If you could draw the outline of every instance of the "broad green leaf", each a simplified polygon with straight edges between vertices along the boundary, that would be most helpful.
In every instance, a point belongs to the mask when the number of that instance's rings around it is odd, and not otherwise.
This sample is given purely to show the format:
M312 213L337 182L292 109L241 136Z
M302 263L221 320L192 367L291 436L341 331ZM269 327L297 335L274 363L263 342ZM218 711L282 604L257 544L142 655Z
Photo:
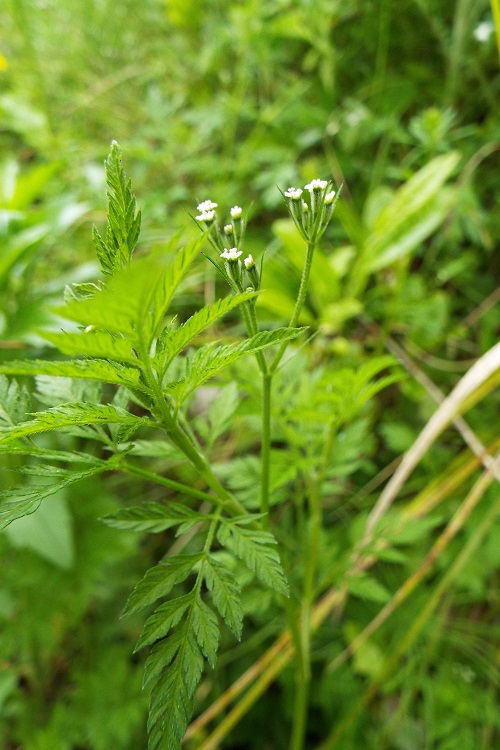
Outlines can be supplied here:
M141 505L123 509L102 519L107 525L116 528L142 532L158 533L187 521L195 523L209 519L210 516L200 514L181 504L172 502L167 505L152 502L148 502Z
M163 563L149 570L130 595L122 615L128 615L150 605L158 599L167 595L176 584L185 580L190 574L197 563L204 558L204 552L188 555L180 555L166 558Z
M236 295L220 300L213 305L204 307L194 314L183 324L176 331L170 331L162 341L162 347L165 351L163 366L165 369L178 353L182 351L192 340L210 325L219 319L237 306L257 296L258 292L247 292L242 294Z
M4 528L14 520L33 513L44 499L56 493L69 485L110 468L109 464L95 459L95 464L92 468L78 471L70 471L61 469L57 470L57 480L45 485L22 485L0 492L0 529Z
M182 402L190 393L221 370L248 354L263 350L276 344L291 340L301 334L305 329L280 328L275 330L262 332L241 343L219 346L214 343L202 347L195 352L186 356L182 363L183 373L177 381L166 386L166 391L175 397L178 403Z
M451 190L442 188L439 196L422 208L404 223L394 223L386 235L374 234L367 240L364 251L365 269L369 273L377 271L389 265L395 261L407 255L417 248L441 225L452 206L456 193Z
M48 409L46 411L34 413L32 420L17 425L9 428L0 428L0 443L6 443L16 440L20 437L41 433L46 431L79 425L113 424L134 425L138 428L142 425L151 423L150 419L137 417L110 405L79 403L68 404Z
M169 634L170 630L178 624L189 606L193 603L195 596L195 591L193 590L187 594L168 601L158 607L151 616L147 619L134 650L135 653L144 647L164 638Z
M242 632L243 611L240 602L240 590L236 581L227 567L218 560L212 554L205 560L203 571L207 587L211 593L213 601L222 618L240 641Z
M5 529L5 533L13 546L25 549L30 549L57 566L64 569L71 568L74 562L75 548L73 535L71 514L63 493L55 493L49 503L43 503L31 514L22 518L18 518Z
M349 592L353 595L359 598L376 602L385 603L390 600L390 594L384 586L375 579L365 574L357 574L354 576L346 576L345 583Z
M378 270L412 251L439 226L444 219L452 204L454 193L442 188L456 166L460 157L456 151L445 155L437 157L419 171L396 191L391 201L387 201L374 222L372 230L363 245L362 257L359 262L366 274Z
M0 373L22 375L47 375L53 377L59 377L80 378L101 381L138 389L145 390L140 381L140 373L137 369L99 359L90 360L82 359L57 362L53 361L33 360L10 361L0 364Z
M222 545L245 563L265 585L274 590L287 596L289 595L288 586L280 562L279 555L275 548L276 540L269 532L243 528L236 523L237 519L232 521L225 520L220 526L217 535L218 540Z

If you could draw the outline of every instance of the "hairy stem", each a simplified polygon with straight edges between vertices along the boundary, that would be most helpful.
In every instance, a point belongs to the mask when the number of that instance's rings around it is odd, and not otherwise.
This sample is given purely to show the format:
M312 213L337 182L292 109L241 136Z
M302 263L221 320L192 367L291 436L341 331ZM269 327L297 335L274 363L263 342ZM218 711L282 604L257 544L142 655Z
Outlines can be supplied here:
M309 279L312 264L312 260L316 243L312 242L308 242L306 248L306 258L302 274L299 291L292 316L289 325L290 328L296 327L300 314L304 305ZM270 367L270 373L274 374L288 346L288 342L283 342L280 347Z
M234 515L246 514L246 510L221 484L210 467L206 459L195 447L186 433L179 425L170 411L165 399L160 385L152 369L147 350L141 352L144 369L144 373L151 391L164 428L172 441L184 454L189 461L194 466L210 488L222 502L226 510Z
M306 562L303 591L300 607L300 650L297 655L295 706L290 747L290 750L304 750L307 726L307 716L311 675L311 619L315 596L315 581L317 570L318 550L322 524L322 515L320 499L320 477L308 483L309 522L306 526L305 536L306 548L304 558Z

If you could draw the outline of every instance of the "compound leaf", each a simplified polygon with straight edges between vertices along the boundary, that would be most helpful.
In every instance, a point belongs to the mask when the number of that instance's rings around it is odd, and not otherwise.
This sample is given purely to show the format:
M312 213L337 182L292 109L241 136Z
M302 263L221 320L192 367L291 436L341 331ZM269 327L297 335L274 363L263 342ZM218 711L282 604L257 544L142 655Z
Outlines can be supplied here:
M123 509L102 519L110 527L140 532L158 533L187 521L199 522L209 518L209 516L201 514L183 505L172 502L167 505L152 502L148 502L141 505Z
M214 604L221 616L228 626L239 640L241 639L242 630L243 612L240 602L240 590L238 584L225 565L224 565L211 554L205 562L203 570L207 587L211 593Z
M276 540L269 532L256 530L248 528L243 528L237 523L237 519L224 519L218 530L217 538L221 544L244 562L266 586L278 592L288 596L288 586L280 562L279 555L275 548Z
M167 595L175 585L185 580L190 574L197 563L204 558L204 552L194 554L173 556L166 558L162 563L148 571L132 592L128 600L123 613L124 616L140 610L150 605L158 599Z
M135 425L139 427L144 424L151 424L150 419L133 416L124 410L111 405L91 404L77 402L47 409L42 412L33 413L33 418L29 421L21 423L13 427L0 427L0 444L14 441L21 437L41 433L46 431L78 425L111 424Z

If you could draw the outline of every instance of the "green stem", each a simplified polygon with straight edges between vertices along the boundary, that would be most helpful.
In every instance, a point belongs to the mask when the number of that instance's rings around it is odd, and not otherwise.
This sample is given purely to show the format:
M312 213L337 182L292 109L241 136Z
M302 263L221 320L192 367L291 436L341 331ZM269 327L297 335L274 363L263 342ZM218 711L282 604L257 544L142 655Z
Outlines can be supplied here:
M210 502L212 504L222 504L219 498L197 489L146 470L124 461L119 464L119 468L128 473L140 476L150 481L191 496L197 499Z
M271 406L272 376L267 373L263 378L262 422L261 474L260 512L266 514L263 520L264 526L269 527L269 522L270 468L271 442Z
M184 454L189 461L195 467L206 483L215 493L229 512L234 515L246 514L246 509L222 486L217 478L213 473L206 459L194 446L188 436L180 427L170 411L165 399L160 385L153 372L147 351L141 352L145 376L154 398L156 407L163 422L164 428L172 441Z
M309 279L314 251L316 244L315 242L308 242L306 248L306 258L302 274L298 295L293 313L289 325L290 328L296 327L299 317L305 302L306 295ZM270 367L271 376L275 372L279 364L288 345L288 342L283 342Z
M306 564L303 593L300 609L300 623L301 647L297 655L296 688L294 718L291 737L290 750L303 750L305 745L311 674L311 618L315 597L315 579L317 571L318 550L322 523L322 515L320 499L320 478L310 481L308 495L310 518L306 531L307 547L304 557Z

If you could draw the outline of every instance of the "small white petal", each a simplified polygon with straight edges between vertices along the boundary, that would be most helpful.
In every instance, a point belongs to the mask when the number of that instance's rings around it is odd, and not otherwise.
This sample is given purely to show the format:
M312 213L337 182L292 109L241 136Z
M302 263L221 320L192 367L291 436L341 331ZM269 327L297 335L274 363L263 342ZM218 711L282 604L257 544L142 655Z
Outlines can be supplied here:
M202 212L202 213L210 211L218 207L218 204L209 200L205 200L197 206L198 211Z
M327 193L324 199L324 203L325 205L329 205L333 203L336 194L335 191L330 191L332 192Z
M476 40L481 43L487 42L492 34L494 33L494 27L492 23L488 21L484 21L479 24L474 30L473 35Z
M286 191L284 193L285 197L289 198L292 200L299 200L303 192L303 190L299 188L299 189L293 188L295 187L291 187Z
M305 190L306 189L310 191L317 190L324 190L327 186L327 181L318 179L315 179L305 186Z
M234 206L230 211L230 214L233 219L237 219L241 218L242 214L242 208L238 206Z
M225 248L223 253L220 254L220 258L221 257L229 261L235 261L242 255L242 251L240 251L236 248L232 248L228 249Z
M244 259L244 263L246 270L249 270L254 267L255 263L251 254L250 254Z
M233 232L233 228L231 224L228 224L224 226L224 231L225 235L231 235Z
M207 211L203 211L200 215L196 216L196 220L198 221L209 222L213 222L213 221L215 217L215 212L214 210L211 210Z

